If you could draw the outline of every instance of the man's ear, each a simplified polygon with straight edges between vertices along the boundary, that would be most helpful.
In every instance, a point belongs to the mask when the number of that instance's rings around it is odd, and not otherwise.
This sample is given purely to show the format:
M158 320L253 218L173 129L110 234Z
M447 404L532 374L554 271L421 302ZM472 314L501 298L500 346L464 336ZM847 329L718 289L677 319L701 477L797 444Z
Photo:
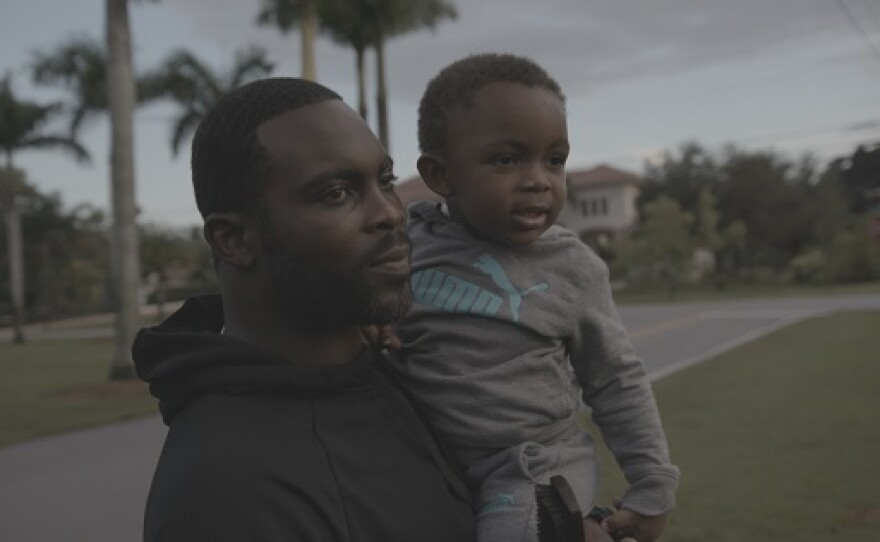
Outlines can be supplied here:
M249 221L242 213L233 212L213 213L205 218L203 233L205 239L218 259L230 265L240 268L249 268L254 264L256 235Z
M417 167L421 177L429 188L437 194L445 198L454 195L454 188L448 177L445 162L442 157L434 154L427 153L421 155L417 161Z

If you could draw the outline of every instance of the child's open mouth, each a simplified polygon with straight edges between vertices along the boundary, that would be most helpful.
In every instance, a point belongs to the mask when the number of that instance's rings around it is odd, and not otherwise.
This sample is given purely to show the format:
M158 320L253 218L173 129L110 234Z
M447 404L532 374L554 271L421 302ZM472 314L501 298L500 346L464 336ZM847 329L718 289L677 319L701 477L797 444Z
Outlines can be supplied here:
M548 215L548 211L546 208L538 207L527 207L529 208L515 209L512 214L515 224L526 229L530 229L543 227L546 223Z

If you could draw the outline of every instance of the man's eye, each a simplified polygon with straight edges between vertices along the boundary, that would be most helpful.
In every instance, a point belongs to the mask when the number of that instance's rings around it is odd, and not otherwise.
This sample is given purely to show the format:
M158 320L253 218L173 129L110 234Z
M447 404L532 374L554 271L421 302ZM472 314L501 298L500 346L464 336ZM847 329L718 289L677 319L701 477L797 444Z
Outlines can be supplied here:
M394 184L398 179L398 177L392 173L386 173L388 174L381 175L379 179L379 186L383 189L394 189Z
M338 187L325 192L322 198L323 200L332 203L338 203L346 200L351 195L351 191L347 188L343 187Z

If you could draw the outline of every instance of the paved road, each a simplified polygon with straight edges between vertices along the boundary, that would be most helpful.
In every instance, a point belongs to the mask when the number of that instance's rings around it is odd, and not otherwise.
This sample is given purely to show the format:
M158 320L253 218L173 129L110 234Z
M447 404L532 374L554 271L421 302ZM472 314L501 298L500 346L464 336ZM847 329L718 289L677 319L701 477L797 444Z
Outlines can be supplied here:
M637 350L643 358L652 378L657 379L802 319L843 310L880 310L880 295L870 295L842 295L751 300L653 305L627 305L620 308L621 317L629 330Z
M158 455L165 430L157 416L145 419L33 441L0 450L0 541L126 542L140 540L142 513L151 475ZM840 310L880 310L880 295L780 299L738 302L624 306L621 315L653 378L661 377L801 319Z

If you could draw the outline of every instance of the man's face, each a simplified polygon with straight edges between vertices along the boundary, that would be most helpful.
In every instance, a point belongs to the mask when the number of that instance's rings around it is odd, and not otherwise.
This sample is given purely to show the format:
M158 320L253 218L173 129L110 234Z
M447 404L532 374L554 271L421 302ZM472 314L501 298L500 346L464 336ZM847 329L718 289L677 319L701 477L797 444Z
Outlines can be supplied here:
M403 229L405 214L391 182L395 181L392 162L376 138L358 115L340 100L330 100L287 112L262 124L257 131L258 140L269 152L270 164L264 197L265 223L261 229L269 267L281 311L305 327L328 330L347 325L391 323L402 316L409 304L409 243Z
M527 245L535 241L558 217L565 199L565 164L569 151L564 105L557 95L547 89L512 83L500 82L487 85L475 93L470 107L456 109L450 114L447 126L447 147L443 154L448 179L454 191L449 205L477 232L495 241L515 246Z

